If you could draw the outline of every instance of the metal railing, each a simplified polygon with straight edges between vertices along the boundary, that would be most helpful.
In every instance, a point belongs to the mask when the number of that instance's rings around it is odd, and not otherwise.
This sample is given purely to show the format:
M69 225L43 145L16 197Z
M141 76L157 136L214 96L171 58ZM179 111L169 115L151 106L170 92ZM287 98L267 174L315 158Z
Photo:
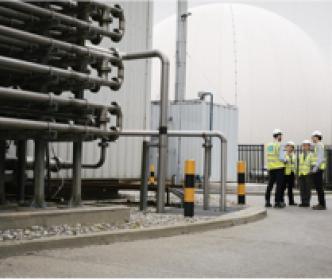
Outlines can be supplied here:
M267 170L265 169L264 158L265 154L264 153L264 145L238 145L238 160L246 162L246 176L245 181L251 183L265 183L267 180Z

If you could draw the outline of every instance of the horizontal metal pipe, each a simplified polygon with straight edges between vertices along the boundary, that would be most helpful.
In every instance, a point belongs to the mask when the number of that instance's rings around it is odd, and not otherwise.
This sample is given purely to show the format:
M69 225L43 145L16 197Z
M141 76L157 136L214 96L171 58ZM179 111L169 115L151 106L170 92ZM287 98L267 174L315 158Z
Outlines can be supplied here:
M88 22L71 17L63 14L46 9L35 5L23 2L16 0L8 0L1 2L1 5L7 7L34 15L40 17L52 19L66 24L75 26L101 35L106 36L110 38L115 41L120 41L123 36L123 30L119 30L118 32L112 32L102 28L95 26ZM111 13L113 8L110 8Z
M108 145L109 144L105 141L101 141L103 142L99 143L100 149L100 156L98 162L97 162L93 164L82 164L82 168L85 169L97 169L101 167L102 167L105 162L106 158L106 152ZM62 169L72 169L73 167L73 163L61 161L59 158L52 158L47 166L45 167L54 172L56 172ZM5 166L6 170L15 170L17 167L18 158L8 158L7 160L6 158ZM34 160L32 159L28 159L26 160L25 169L28 170L33 170L34 166Z
M29 91L20 90L3 87L0 87L0 100L13 100L20 101L28 103L45 104L51 105L66 106L76 108L83 110L96 110L100 111L99 116L99 121L105 125L106 125L107 121L107 115L104 114L107 112L112 115L116 116L116 131L121 131L123 124L123 117L121 108L116 102L112 102L111 105L107 105L88 102L86 99L66 98L55 95L51 93L47 94L37 93Z
M111 113L116 113L119 109L119 105L107 105L89 102L88 100L84 99L71 98L67 98L50 93L47 94L43 93L15 89L0 86L0 100L8 100L26 102L32 103L43 104L55 105L72 107L82 109L88 110L93 109L99 110L106 109Z
M101 138L111 136L117 136L116 131L113 133L109 129L103 128L99 128L87 126L71 124L55 123L54 122L40 121L29 120L13 118L0 117L0 130L30 130L50 132L54 131L57 132L62 133L79 134L83 136L89 136L93 135Z
M52 75L57 75L62 78L71 79L77 80L83 82L87 82L95 85L106 86L110 87L112 89L119 89L122 83L122 79L114 78L111 80L107 80L96 77L86 74L71 70L65 70L60 68L48 66L17 59L9 58L4 56L0 56L0 66L18 71L25 71L34 72L39 74Z
M201 138L210 137L214 137L219 139L223 142L227 142L227 138L219 131L210 131L190 130L169 130L168 132L168 136L171 137L184 137L188 138L203 137ZM115 134L121 137L154 137L159 136L159 131L155 130L122 130L124 131L116 132L109 132L110 135Z
M40 20L36 17L28 15L25 14L17 11L15 11L11 9L3 7L0 7L0 14L11 18L15 18L19 20L27 21L32 22L36 22Z
M132 130L116 131L104 130L97 128L85 126L77 125L65 124L61 124L43 121L24 120L13 118L0 117L0 129L21 129L52 130L60 132L84 133L88 133L94 134L100 136L109 136L132 137L154 137L159 136L159 131L155 130ZM168 131L169 137L215 137L219 139L224 143L227 143L227 139L221 132L217 131L198 131L194 130L190 131L172 130Z
M29 42L42 45L48 47L55 47L71 52L89 57L106 58L113 63L119 63L120 59L118 53L114 49L102 51L98 51L96 48L80 46L63 41L58 40L32 33L5 26L0 25L0 34L6 36L12 37L23 40L25 42Z
M28 43L27 43L24 41L17 39L11 38L6 36L2 36L5 34L1 34L0 39L0 41L8 44L17 46L22 47L28 47L32 45Z
M93 135L101 137L123 136L132 137L145 137L158 136L160 135L159 131L154 130L148 131L112 131L105 129L83 126L79 125L63 124L48 122L25 120L10 118L0 117L0 129L11 130L9 129L27 130L54 131L66 133L73 133L78 134ZM221 176L220 180L221 182L220 211L225 211L226 203L225 197L227 170L227 139L221 132L215 131L168 131L167 137L216 137L220 140L221 146Z

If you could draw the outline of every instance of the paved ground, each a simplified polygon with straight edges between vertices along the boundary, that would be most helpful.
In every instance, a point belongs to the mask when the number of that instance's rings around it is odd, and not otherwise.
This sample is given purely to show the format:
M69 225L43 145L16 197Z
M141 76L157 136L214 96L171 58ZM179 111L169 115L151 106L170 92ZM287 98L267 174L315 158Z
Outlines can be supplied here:
M268 217L261 221L251 224L193 235L188 235L144 241L139 241L102 246L97 246L68 250L57 250L38 253L34 255L0 259L0 277L168 277L332 277L332 196L328 200L329 210L320 212L292 207L281 210L272 209L268 211ZM247 197L250 204L261 204L263 197Z

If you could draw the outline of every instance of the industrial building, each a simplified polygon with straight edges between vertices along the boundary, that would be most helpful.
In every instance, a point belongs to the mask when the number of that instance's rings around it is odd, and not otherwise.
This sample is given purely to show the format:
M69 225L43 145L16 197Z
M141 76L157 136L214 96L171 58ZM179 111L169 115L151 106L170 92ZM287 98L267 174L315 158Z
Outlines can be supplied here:
M154 277L161 278L184 277L331 277L332 151L332 83L330 77L332 73L332 1L270 0L48 0L44 1L0 0L0 277L103 277Z

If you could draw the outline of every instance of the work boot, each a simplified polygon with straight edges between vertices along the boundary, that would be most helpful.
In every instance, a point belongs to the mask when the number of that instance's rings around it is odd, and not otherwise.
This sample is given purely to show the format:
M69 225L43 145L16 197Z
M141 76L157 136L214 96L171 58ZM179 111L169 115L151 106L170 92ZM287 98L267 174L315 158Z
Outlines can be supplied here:
M272 204L270 202L266 202L265 205L265 207L270 208L268 207L272 207Z
M290 205L288 206L297 206L297 203L292 202L288 204Z
M326 206L324 206L319 204L314 206L311 208L314 210L326 210L327 209Z
M302 207L310 207L310 205L308 204L304 204L302 203L297 206Z
M274 208L284 208L285 206L281 203L275 203Z

